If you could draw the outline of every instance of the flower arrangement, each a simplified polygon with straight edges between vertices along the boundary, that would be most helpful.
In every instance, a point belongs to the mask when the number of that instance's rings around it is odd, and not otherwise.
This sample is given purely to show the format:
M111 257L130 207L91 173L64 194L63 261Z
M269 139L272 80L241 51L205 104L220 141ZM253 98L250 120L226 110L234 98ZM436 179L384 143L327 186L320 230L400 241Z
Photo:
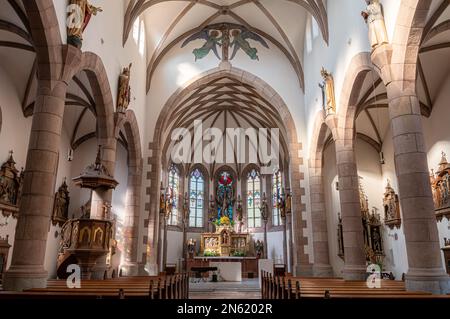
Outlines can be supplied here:
M246 253L243 251L234 251L232 254L233 257L246 257Z
M213 223L217 226L234 226L235 223L234 220L229 220L231 219L227 216L223 216L219 219L215 219Z
M213 251L205 251L203 255L205 256L203 257L217 257L221 255L217 252Z

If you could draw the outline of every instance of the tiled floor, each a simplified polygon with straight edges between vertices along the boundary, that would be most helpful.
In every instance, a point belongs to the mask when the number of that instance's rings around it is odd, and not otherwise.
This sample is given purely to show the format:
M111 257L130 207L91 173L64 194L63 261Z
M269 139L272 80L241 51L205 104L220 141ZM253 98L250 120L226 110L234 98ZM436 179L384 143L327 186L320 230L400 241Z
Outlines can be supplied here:
M190 299L261 299L261 296L258 279L253 279L251 280L245 280L241 282L220 282L216 283L210 282L190 283Z

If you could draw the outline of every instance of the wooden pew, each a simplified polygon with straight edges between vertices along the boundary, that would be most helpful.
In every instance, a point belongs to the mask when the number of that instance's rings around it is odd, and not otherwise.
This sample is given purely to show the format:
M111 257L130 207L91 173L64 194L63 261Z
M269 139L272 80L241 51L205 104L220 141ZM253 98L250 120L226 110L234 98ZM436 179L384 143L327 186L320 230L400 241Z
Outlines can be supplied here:
M263 271L261 275L262 280L261 291L263 299L289 299L312 298L448 298L448 296L436 296L429 293L421 292L410 292L406 290L403 282L386 280L381 280L381 287L372 289L368 287L365 281L344 281L343 279L331 278L291 277L293 276L279 277L275 277Z
M54 296L58 296L62 298L121 298L138 298L161 299L187 299L189 296L189 275L184 273L171 276L132 277L123 277L115 279L99 280L87 280L81 282L81 288L72 289L68 288L65 280L49 280L47 288L27 290L21 293L4 292L0 293L0 299L12 296L23 296L36 297L41 296L45 297Z

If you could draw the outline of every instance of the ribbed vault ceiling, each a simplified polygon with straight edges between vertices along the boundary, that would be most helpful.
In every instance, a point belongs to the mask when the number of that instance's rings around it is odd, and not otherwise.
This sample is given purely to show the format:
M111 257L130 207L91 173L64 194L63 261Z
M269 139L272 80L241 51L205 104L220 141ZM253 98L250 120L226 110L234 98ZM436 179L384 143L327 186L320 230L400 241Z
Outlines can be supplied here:
M256 92L252 86L240 82L234 79L225 76L199 87L188 94L176 105L165 123L163 134L165 142L164 153L168 159L176 142L171 140L172 132L177 128L184 128L189 129L191 136L191 145L193 145L191 156L193 161L193 153L199 146L194 144L194 120L201 120L203 124L203 131L212 127L223 130L222 141L225 148L226 141L230 142L232 137L226 133L226 128L257 128L278 128L280 132L280 165L288 158L288 150L285 125L280 116L278 110ZM233 165L238 173L242 172L245 164L239 162L235 151L233 163L226 163ZM257 152L256 145L247 142L247 152ZM217 163L212 163L210 168L213 172ZM204 146L210 142L202 142ZM268 140L271 142L270 131Z
M324 40L328 43L329 34L326 8L323 0L182 0L131 0L127 9L124 27L124 43L128 40L134 21L140 16L144 16L146 20L148 40L149 58L147 73L147 90L149 90L154 70L167 52L189 36L210 24L226 22L239 24L262 36L274 46L278 47L289 60L299 79L300 86L304 88L304 77L301 62L303 52L305 28L308 14L312 16L321 31Z

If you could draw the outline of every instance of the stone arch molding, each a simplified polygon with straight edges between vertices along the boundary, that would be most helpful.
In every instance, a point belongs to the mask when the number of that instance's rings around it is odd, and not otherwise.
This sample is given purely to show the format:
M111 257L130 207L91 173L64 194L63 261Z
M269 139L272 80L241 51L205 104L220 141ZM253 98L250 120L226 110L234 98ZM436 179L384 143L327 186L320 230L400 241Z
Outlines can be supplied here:
M115 136L118 137L121 128L125 134L127 140L128 162L128 169L127 186L125 210L124 226L124 260L121 266L122 273L127 276L134 276L143 274L143 267L140 267L138 258L139 234L141 194L142 182L143 162L141 146L141 139L138 125L135 113L131 110L127 110L124 116L121 117L116 126L116 132Z
M276 109L285 125L287 141L289 148L289 159L291 166L291 176L295 177L296 183L291 185L291 189L294 199L293 204L294 212L293 217L294 219L293 226L295 233L294 241L300 244L295 245L297 250L294 254L297 269L297 273L310 273L309 259L304 249L304 245L307 245L308 240L303 234L303 230L306 226L302 218L301 212L305 210L305 206L302 202L301 197L304 193L304 188L299 184L304 177L300 170L303 160L298 154L302 147L297 135L296 126L288 107L278 93L269 85L261 79L254 75L241 69L233 67L225 68L218 67L197 76L186 83L175 92L168 100L162 109L159 116L155 127L153 144L151 143L153 156L149 160L154 167L149 174L153 178L150 178L152 187L146 189L150 200L146 205L149 212L150 225L153 225L153 229L149 229L149 238L157 238L157 229L158 207L159 189L156 185L160 185L161 179L160 174L162 166L163 150L161 146L164 144L164 130L169 120L171 112L177 105L185 97L194 90L203 85L226 76L242 82L244 84L252 86L256 92L264 98ZM156 240L149 244L147 251L156 251Z
M314 258L313 273L317 276L331 276L333 273L329 258L329 249L327 223L327 217L323 179L323 156L326 134L330 130L333 139L336 143L337 159L337 165L348 165L345 153L349 153L353 152L355 132L355 120L358 97L366 75L374 69L368 52L361 52L353 57L346 72L342 88L342 91L336 115L325 115L324 111L320 111L316 115L310 148L309 166L311 207L313 236L314 240L313 244ZM354 202L360 202L358 197Z

